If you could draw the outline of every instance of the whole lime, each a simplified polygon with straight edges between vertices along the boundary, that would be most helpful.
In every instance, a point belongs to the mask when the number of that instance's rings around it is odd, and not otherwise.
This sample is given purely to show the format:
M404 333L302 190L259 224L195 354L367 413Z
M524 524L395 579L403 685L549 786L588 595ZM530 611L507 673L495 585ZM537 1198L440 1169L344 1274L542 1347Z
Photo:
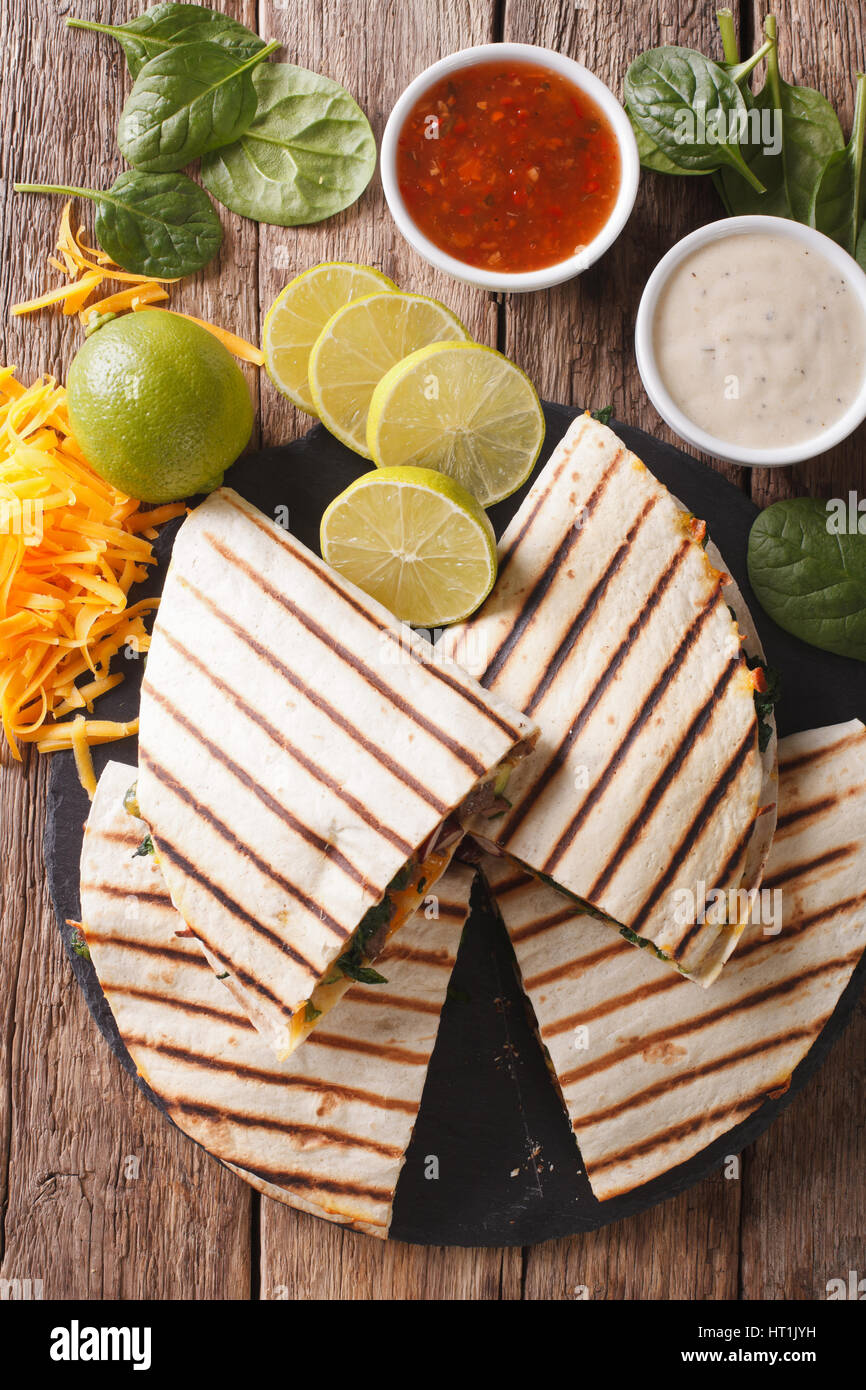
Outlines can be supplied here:
M72 363L66 380L69 423L90 466L111 485L135 498L156 504L214 490L247 443L253 427L253 407L243 373L225 347L207 330L184 317L157 310L142 310L107 322L83 344Z

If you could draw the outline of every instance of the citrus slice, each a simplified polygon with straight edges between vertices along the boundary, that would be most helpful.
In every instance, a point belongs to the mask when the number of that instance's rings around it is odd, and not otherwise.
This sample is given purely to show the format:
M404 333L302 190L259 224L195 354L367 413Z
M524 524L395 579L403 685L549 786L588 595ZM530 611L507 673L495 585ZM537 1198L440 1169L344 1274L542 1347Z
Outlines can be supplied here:
M490 347L463 342L437 342L417 350L389 370L374 389L369 411L366 438L370 453L379 467L410 465L438 470L455 479L473 494L485 508L511 495L528 478L544 441L545 422L538 396L528 377L507 358Z
M373 471L357 479L328 506L321 523L321 547L326 563L384 605L399 619L424 628L440 627L466 618L484 601L496 578L496 540L490 521L478 502L454 480L436 471L411 467L393 467Z
M325 262L311 268L295 278L282 290L269 309L263 325L263 347L266 369L276 388L302 410L314 416L316 412L308 381L308 364L310 351L326 322L342 306L353 300L377 291L391 291L397 288L387 276L372 267L344 262Z
M354 300L335 312L325 325L311 350L308 369L311 392L317 413L328 429L347 446L365 457L371 457L366 444L367 413L375 387L389 369L418 348L439 340L467 340L470 334L452 312L436 300L415 294L379 292Z

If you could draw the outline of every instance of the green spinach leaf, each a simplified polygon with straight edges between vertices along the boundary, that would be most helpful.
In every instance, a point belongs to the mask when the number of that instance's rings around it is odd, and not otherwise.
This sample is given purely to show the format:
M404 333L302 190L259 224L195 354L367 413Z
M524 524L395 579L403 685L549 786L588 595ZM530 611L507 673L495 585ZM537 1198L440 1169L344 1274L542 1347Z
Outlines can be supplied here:
M735 167L757 192L763 192L763 186L746 164L738 144L738 130L746 115L746 105L737 84L723 67L693 50L673 45L644 52L629 67L625 82L626 104L632 119L671 162L681 168L708 173L725 165Z
M367 119L352 97L337 83L302 68L285 64L267 64L253 74L258 100L256 119L239 141L205 157L201 166L202 183L217 199L232 211L260 222L289 226L319 222L355 202L372 178L376 157L375 141Z
M27 184L14 184L15 192L56 194L91 199L96 205L95 231L102 249L121 267L133 273L173 279L195 273L208 263L218 251L222 238L222 228L217 214L205 192L183 173L151 174L130 170L122 173L108 192L76 187Z
M861 226L863 205L863 170L864 136L866 132L866 76L858 74L854 118L850 141L844 150L834 152L826 164L815 198L811 220L814 227L829 236L852 255L856 254Z
M784 630L821 649L866 662L866 536L858 534L835 534L828 529L829 517L826 504L819 499L803 497L777 502L761 512L753 524L748 545L748 572L753 589L764 610Z
M831 154L845 146L842 130L833 108L823 95L813 89L792 85L782 80L779 69L775 18L769 15L765 23L765 32L772 45L767 64L767 80L762 90L750 99L749 107L758 113L763 126L766 121L781 123L781 143L778 152L772 154L760 139L743 146L742 151L750 172L766 188L764 195L756 194L753 183L743 181L733 169L725 168L721 173L726 206L733 215L760 213L809 223L816 192Z
M276 41L245 60L216 45L204 42L186 44L151 59L142 69L124 106L118 129L118 146L128 163L147 172L174 172L208 152L235 142L248 128L256 115L257 100L251 70L280 46Z
M120 25L103 24L70 17L66 22L69 27L107 34L119 42L126 56L130 73L134 79L150 59L187 43L205 41L219 45L243 60L252 56L265 46L264 41L240 23L228 16L196 4L174 3L160 3L126 24Z

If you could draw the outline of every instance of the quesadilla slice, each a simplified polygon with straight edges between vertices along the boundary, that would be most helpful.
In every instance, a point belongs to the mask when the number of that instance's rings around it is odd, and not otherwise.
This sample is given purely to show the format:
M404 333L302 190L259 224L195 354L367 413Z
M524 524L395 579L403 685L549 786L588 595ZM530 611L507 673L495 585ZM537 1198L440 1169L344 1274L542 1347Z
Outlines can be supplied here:
M771 837L775 789L775 744L771 719L760 726L754 695L765 683L755 628L739 626L736 609L747 616L740 594L704 549L705 530L610 430L587 415L576 420L539 475L501 541L498 585L477 615L446 633L439 645L494 693L508 699L538 722L541 733L533 752L511 773L502 807L461 814L462 823L485 847L504 853L657 953L704 986L716 979L743 926L737 921L711 925L697 921L703 889L757 886Z
M704 993L646 952L636 952L591 917L579 917L560 895L500 857L484 859L483 868L512 941L527 994L595 1195L602 1201L629 1191L688 1160L771 1098L781 1094L832 1013L866 946L866 727L857 721L793 736L780 741L779 823L761 889L753 897L749 924L714 989Z
M425 910L415 915L384 951L380 961L389 981L380 994L357 984L348 990L338 1009L291 1059L279 1064L229 992L215 976L173 905L155 860L134 854L146 828L122 809L131 768L111 762L101 776L86 829L81 864L82 929L99 980L133 1062L178 1127L262 1191L290 1205L381 1237L387 1236L396 1184L414 1124L468 905L474 871L456 864L441 878Z
M217 966L251 1002L247 1011L282 1057L293 1050L354 981L386 988L375 962L387 939L406 922L444 871L462 834L455 812L487 804L536 734L533 723L475 681L234 492L223 488L195 510L179 531L154 631L142 689L137 801L173 903Z

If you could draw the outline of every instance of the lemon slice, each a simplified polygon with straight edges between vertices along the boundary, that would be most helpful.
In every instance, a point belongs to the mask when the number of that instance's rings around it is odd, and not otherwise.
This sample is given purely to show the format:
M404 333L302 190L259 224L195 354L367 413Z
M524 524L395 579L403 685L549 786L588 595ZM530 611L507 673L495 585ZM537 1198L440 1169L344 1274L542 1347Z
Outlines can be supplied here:
M397 290L396 285L382 273L372 267L344 262L326 262L315 266L293 279L281 292L268 310L263 327L263 346L266 370L277 389L301 409L314 416L316 412L308 381L308 365L310 350L329 318L341 307L351 301L374 292Z
M368 408L376 385L392 366L420 347L439 340L467 340L470 335L454 314L438 301L415 294L379 292L355 300L335 312L323 328L309 355L309 383L317 414L332 433L354 451L369 459L366 437Z
M496 540L490 521L478 502L454 480L436 471L410 467L393 467L373 471L357 479L328 506L321 523L321 549L326 562L368 594L381 602L399 619L424 628L440 627L466 618L484 601L496 578Z
M439 470L463 484L485 508L509 496L527 479L538 456L545 435L545 421L537 393L527 376L505 356L486 346L464 342L437 342L417 350L389 370L375 388L369 410L366 436L368 449L378 466L410 465Z

